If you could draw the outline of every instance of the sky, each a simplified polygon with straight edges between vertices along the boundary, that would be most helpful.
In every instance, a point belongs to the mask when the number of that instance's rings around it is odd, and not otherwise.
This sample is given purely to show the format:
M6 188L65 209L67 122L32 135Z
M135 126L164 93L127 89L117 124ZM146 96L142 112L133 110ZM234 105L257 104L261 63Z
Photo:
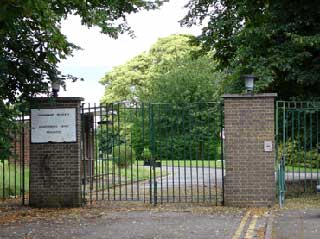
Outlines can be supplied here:
M71 16L66 20L62 22L62 32L67 36L68 40L82 48L84 50L75 51L73 56L62 61L59 66L60 70L65 74L70 74L84 78L84 82L67 83L67 91L60 90L59 96L72 97L84 97L86 103L98 103L102 97L104 92L104 86L99 83L100 79L115 66L123 64L135 56L149 49L159 38L168 36L172 34L180 34L184 33L198 35L201 33L201 28L197 26L191 28L181 27L178 21L186 15L187 11L183 6L187 4L188 0L172 0L168 3L165 3L159 10L151 11L143 11L128 16L127 20L129 25L134 31L136 36L133 40L128 34L120 35L119 39L113 39L103 34L101 34L99 28L95 27L89 29L81 25L79 16Z

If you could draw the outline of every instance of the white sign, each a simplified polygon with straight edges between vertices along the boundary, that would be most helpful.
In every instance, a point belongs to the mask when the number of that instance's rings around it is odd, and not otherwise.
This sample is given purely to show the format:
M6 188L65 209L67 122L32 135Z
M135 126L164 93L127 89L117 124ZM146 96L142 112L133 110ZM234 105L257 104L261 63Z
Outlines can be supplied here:
M31 143L36 143L59 142L76 142L76 108L57 108L55 109L31 109Z
M267 152L272 152L272 141L264 141L264 151Z

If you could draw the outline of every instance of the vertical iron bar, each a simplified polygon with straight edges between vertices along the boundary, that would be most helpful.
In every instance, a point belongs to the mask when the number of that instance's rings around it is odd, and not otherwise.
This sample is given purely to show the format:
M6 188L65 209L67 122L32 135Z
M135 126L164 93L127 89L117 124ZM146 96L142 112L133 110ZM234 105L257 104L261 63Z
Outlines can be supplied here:
M91 106L89 102L88 107L88 140L87 144L88 143L87 147L89 152L88 158L89 162L89 169L90 191L90 204L92 204L93 198L92 199L93 190L93 186L92 169L92 140L91 142L92 138L91 125L92 124L91 119Z
M120 130L120 120L121 116L120 109L120 103L117 103L117 126L118 130L117 135L118 153L118 166L117 164L118 172L118 179L119 195L119 197L120 202L122 197L121 183L122 185L121 178L121 166L120 168L121 161L120 163L121 157L121 150L120 145L121 147Z
M166 104L165 105L166 111L165 109L167 123L166 126L165 134L167 139L166 142L166 188L167 198L167 202L169 202L169 189L168 176L169 178L168 170L168 166L169 152L168 148L170 147L168 146L169 140L169 131L170 123L169 110L169 106L170 105Z
M2 162L2 199L5 199L5 161L4 159L0 161L1 164ZM21 194L21 190L20 188L20 192ZM20 186L21 188L21 185Z
M92 127L93 135L93 169L95 174L93 179L95 180L96 192L96 200L98 200L98 186L100 186L100 181L99 179L100 175L98 175L98 149L96 129L97 129L97 121L96 116L97 118L96 109L96 103L94 103L93 128Z
M20 143L19 151L20 151L19 159L20 165L19 169L20 173L20 181L19 194L21 198L22 196L22 188L23 180L22 182L23 169L22 164L23 166L22 157L23 151L22 147L23 143L23 136L22 138L23 132L22 113L21 111L19 116L20 120L20 126L19 124L20 133L19 137Z
M23 111L22 116L22 205L25 205L25 116Z
M283 122L282 127L283 127L282 131L283 143L283 151L284 165L286 164L286 113L285 102L283 105Z
M157 203L157 184L155 168L155 159L156 155L155 138L154 120L154 117L153 104L151 104L151 126L152 130L151 131L152 133L151 142L153 150L152 150L154 153L152 157L152 161L153 179L153 184L154 188L153 193L153 202L155 206Z
M172 180L172 199L174 203L175 201L175 184L174 167L174 143L173 139L174 133L174 122L171 122L171 153L171 164ZM170 115L174 116L174 108L172 104L171 106L171 113Z
M302 112L298 111L298 124L297 129L298 127L297 131L298 143L298 166L299 164L298 171L298 181L299 187L300 189L301 181L301 175L300 177L301 170L300 172L301 164L301 155L300 151L301 152L300 148L301 148L300 136L301 126L301 121L300 123L301 117L301 113Z
M159 104L158 107L158 122L159 136L158 134L159 142L159 153L160 171L160 198L160 202L163 203L163 182L162 178L163 176L162 171L162 167L163 147L162 139L163 133L163 127L161 115L161 104Z
M316 156L317 168L316 172L317 174L317 184L319 184L319 120L318 113L319 113L317 109L316 114L316 150L317 158Z
M177 155L176 158L178 161L178 200L180 203L181 199L181 191L180 182L181 184L180 177L180 155L179 153L180 149L178 141L177 143L177 147L176 145L177 151L178 152L174 155ZM176 121L177 125L176 130L176 135L180 136L180 127L179 129L180 124L179 121L180 123L178 116L179 118L179 106L180 105L176 104Z
M193 124L191 124L191 118L193 114L192 113L192 112L194 105L190 105L190 112L188 113L188 117L189 135L189 151L190 169L190 184L191 189L190 190L191 202L193 202L193 177L192 173L193 167L192 168L193 163L193 159L192 152L193 152L192 148L193 144L192 143L194 138L192 134L193 133L192 128Z
M152 124L152 107L150 103L148 104L149 116L149 140L150 144L151 156L149 170L149 196L150 202L152 205L153 200L152 195L152 167L154 154L152 140L152 138L153 131Z
M207 122L207 130L208 134L207 141L208 146L207 147L207 155L208 173L208 182L209 198L209 202L213 201L212 200L211 183L211 167L210 154L210 150L211 138L212 136L213 151L213 155L215 155L215 147L214 136L214 132L211 137L211 135L210 116L213 115L213 112L211 112L212 108L211 110L212 105L209 102L207 105L208 108L207 113L208 111ZM214 125L214 120L213 122L213 127ZM215 173L215 178L216 176L216 171ZM216 198L217 196L217 191L216 193ZM216 200L217 202L217 197Z
M290 147L289 143L290 143L288 136L289 132L289 115L290 111L289 110L289 105L288 108L286 112L285 113L285 123L286 121L285 127L285 131L286 147L286 162L285 166L288 165L288 162L289 158L287 161L287 159L289 156L288 148ZM288 171L284 173L289 181L289 172ZM285 171L288 168L290 167L285 167Z
M187 202L187 186L186 169L186 138L185 121L185 110L188 106L189 105L184 105L184 107L182 109L182 125L183 143L183 152L184 170L184 186L185 202Z
M198 124L197 115L199 112L199 104L196 103L196 111L198 112L195 112L195 123L196 137L196 141L195 139L196 145L196 150L195 148L196 156L196 183L197 199L198 204L199 202L199 180L198 169L199 149L198 145L199 141L198 129L199 125Z
M8 197L12 196L10 195L11 189L11 169L10 154L8 157L8 161L7 159L8 163ZM10 150L12 146L12 141L11 144L10 142Z
M104 121L103 112L102 113L103 109L102 104L99 105L100 112L99 117L100 117L100 121L101 123L99 129L100 129L99 140L99 149L98 147L99 159L100 173L102 177L101 183L102 191L102 200L104 200L105 188L105 164L104 153L106 153L102 151L101 145L102 145L101 143L103 139L103 137L105 137L103 130L107 125L108 122L106 118L106 123L104 127L102 122ZM100 157L101 155L101 159Z
M224 185L224 140L222 136L223 131L224 127L223 122L223 103L220 103L220 129L221 135L220 139L221 151L221 168L222 174L221 172L222 182L222 205L224 205L224 190L225 192ZM216 183L216 188L217 186L217 181ZM216 203L217 205L217 202Z
M110 200L110 165L109 150L110 145L111 147L111 154L113 150L112 145L112 140L113 136L111 139L111 143L110 141L109 128L109 118L110 104L106 104L105 107L106 128L107 150L106 154L107 156L106 174L107 180L107 197L109 202ZM113 122L111 117L110 125L111 123L111 127L113 127ZM112 177L112 172L111 175Z
M205 184L204 179L205 181L204 172L204 147L205 137L204 132L201 132L201 149L200 153L201 151L202 173L202 184L203 191L202 189L203 197L203 203L205 200ZM205 110L205 104L201 103L198 103L202 105L202 106L200 110L200 124L201 128L204 128L205 126L205 121L202 115L202 112L204 115L206 111L201 112L203 106Z
M145 106L143 102L141 105L142 127L142 143L143 151L142 156L143 160L145 160L144 147L145 149L145 128L144 124L145 120L144 115L145 114L144 112ZM140 163L137 163L137 196L139 201L140 196L139 189L139 182L138 184L139 177L138 164ZM144 186L144 194L143 198L145 202L145 196L146 198L145 191L145 183L143 184ZM143 174L142 177L144 177L144 171L143 169ZM143 165L144 165L144 163L143 161ZM144 166L141 167L143 167L144 170Z
M131 200L133 200L133 189L134 191L133 184L133 164L134 164L133 160L135 160L135 163L139 164L138 163L136 159L136 158L137 157L133 158L133 152L132 135L132 127L130 127L130 145L131 155L130 162L131 162L130 169L131 178L130 176L131 195ZM131 108L129 110L129 119L131 126L133 123L132 114L132 110L135 110ZM131 106L134 107L138 107L135 105Z
M86 149L85 140L85 126L84 124L85 120L85 116L84 111L85 105L83 102L81 109L81 134L82 138L81 142L82 148L82 160L83 174L82 183L83 187L82 192L83 190L82 199L82 203L85 204L86 202L86 180L87 182L86 173L86 160L85 153Z
M309 114L310 115L309 120L309 125L310 123L309 130L309 138L310 136L309 145L310 154L309 155L310 165L309 167L311 171L311 176L310 185L312 189L313 181L312 183L313 179L313 164L312 160L313 162L312 147L313 143L312 134L313 136L312 131L313 126L312 119L312 115L313 115L311 111Z
M293 180L292 180L294 183L294 176L295 172L294 174L295 156L294 152L295 144L295 132L294 130L295 116L293 109L291 112L291 141L292 146L291 153L292 172L292 176Z
M14 193L16 199L17 196L17 190L16 192L17 186L17 148L16 150L17 146L17 130L15 127L14 136L14 173L15 171L14 176L15 174L14 179Z
M306 178L306 155L307 157L306 153L307 147L306 149L307 145L307 131L306 126L307 128L306 123L306 111L302 112L304 113L304 192L306 192L306 183L307 185Z
M219 105L217 105L217 109L218 111L216 116L213 112L212 127L212 138L213 150L214 170L214 181L215 201L215 205L219 204L218 203L218 188L217 169L217 161L218 159L217 155L215 154L218 154L218 150L215 146L215 132L214 134L215 126L216 122L218 125L219 126L220 122L218 121L216 121L216 117L220 117L219 110ZM211 162L210 155L208 159L209 163L209 186L210 202L212 197L211 186L211 168ZM217 127L218 128L220 132L218 137L223 140L223 134L222 127ZM221 163L223 159L219 157L220 161ZM218 145L220 145L221 144L218 139ZM208 125L209 131L210 133L210 128Z
M113 196L113 200L116 200L116 186L115 179L116 175L115 164L115 143L114 141L115 135L114 122L115 124L114 115L114 103L111 104L111 108L112 126L112 163L111 161L112 167L112 182Z
M124 141L125 145L124 149L125 151L124 155L125 159L125 167L124 165L125 176L124 181L125 179L125 200L128 200L127 193L128 193L127 186L127 165L128 167L127 162L128 164L127 159L127 128L126 130L127 126L126 121L127 109L131 110L129 109L131 108L127 108L124 102L123 107L123 118L124 134Z

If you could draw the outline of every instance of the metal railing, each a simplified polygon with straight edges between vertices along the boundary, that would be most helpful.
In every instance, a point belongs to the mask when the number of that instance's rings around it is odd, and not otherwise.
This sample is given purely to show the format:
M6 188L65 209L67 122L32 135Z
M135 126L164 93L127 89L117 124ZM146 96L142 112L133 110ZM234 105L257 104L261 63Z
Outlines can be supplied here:
M82 195L83 201L106 200L142 201L151 203L178 202L212 202L218 205L223 203L223 178L224 170L222 132L222 107L220 103L166 104L148 104L142 103L138 104L112 103L113 104L87 105L82 105Z
M10 136L11 145L9 154L4 153L0 153L0 199L8 199L19 198L22 200L22 204L25 205L28 194L29 186L29 119L22 112L16 118L15 122L12 122L12 127L8 133Z
M319 154L320 150L319 133L319 124L320 102L306 102L284 101L278 101L276 104L276 130L277 152L277 162L281 164L283 160L283 176L285 184L286 196L296 196L308 194L312 194L316 192L316 186L319 181L319 176L320 159ZM281 182L281 175L278 176L278 182Z

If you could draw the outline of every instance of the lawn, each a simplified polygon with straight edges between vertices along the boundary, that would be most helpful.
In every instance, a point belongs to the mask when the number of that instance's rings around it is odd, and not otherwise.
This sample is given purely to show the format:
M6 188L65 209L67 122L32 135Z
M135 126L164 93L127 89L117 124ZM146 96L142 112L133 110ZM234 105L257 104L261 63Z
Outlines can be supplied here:
M0 198L6 198L12 196L19 196L21 192L22 186L22 171L20 165L18 164L15 165L11 163L10 166L7 160L1 160L0 163ZM29 192L29 168L25 166L25 192Z
M305 172L308 173L317 173L317 171L320 175L320 169L314 168L301 167L295 166L286 166L286 168L285 168L287 173L294 172L299 173L300 171L300 174L304 174Z

